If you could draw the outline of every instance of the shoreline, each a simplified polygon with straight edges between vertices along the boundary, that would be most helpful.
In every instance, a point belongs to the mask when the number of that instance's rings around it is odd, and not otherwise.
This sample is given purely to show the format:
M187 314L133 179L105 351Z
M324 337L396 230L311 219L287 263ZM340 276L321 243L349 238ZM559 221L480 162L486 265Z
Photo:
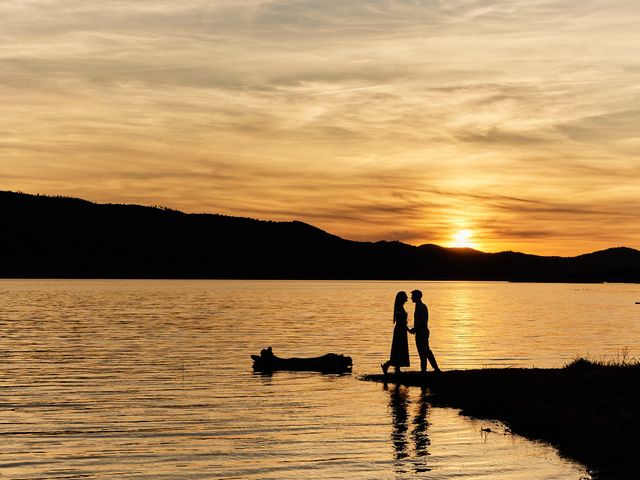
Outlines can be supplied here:
M398 376L391 373L385 376L381 374L363 375L361 379L367 381L425 387L429 388L431 404L461 409L461 414L473 417L500 420L514 433L533 440L541 440L555 447L562 456L585 466L594 480L608 480L637 479L640 468L640 364L605 364L579 359L564 367L555 369L513 368L446 371L441 374L413 372L404 372Z

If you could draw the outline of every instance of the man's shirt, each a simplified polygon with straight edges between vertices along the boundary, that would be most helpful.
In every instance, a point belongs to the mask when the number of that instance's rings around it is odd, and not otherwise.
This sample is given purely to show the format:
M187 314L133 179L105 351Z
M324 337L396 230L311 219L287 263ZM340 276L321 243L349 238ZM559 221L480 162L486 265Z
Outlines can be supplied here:
M420 302L416 304L414 314L414 327L416 334L421 333L426 333L428 326L428 308L424 303Z

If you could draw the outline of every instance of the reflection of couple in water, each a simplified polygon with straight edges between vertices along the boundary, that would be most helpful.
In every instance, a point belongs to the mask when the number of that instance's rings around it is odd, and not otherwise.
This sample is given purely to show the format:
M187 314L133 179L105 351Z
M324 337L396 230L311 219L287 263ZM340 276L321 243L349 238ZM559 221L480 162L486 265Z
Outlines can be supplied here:
M398 292L395 299L393 316L394 326L393 337L390 356L389 360L381 365L384 374L387 373L389 366L394 366L396 373L400 373L400 368L406 366L410 366L407 332L411 333L415 335L416 346L420 357L421 371L426 373L428 360L435 372L440 372L438 365L429 345L428 312L428 308L422 300L422 292L414 289L411 293L411 299L414 304L415 302L414 323L413 329L408 327L408 316L404 306L408 299L407 294L403 291Z
M426 458L429 454L428 418L429 408L427 400L427 392L424 386L417 402L417 408L411 408L411 402L408 389L398 385L390 390L390 404L393 429L391 435L396 460L400 461L407 459L412 463L416 473L430 471L431 469L426 463ZM399 473L406 473L407 464L403 462L395 464ZM414 459L410 450L410 439L412 440ZM414 410L415 415L411 421L410 416L410 410Z

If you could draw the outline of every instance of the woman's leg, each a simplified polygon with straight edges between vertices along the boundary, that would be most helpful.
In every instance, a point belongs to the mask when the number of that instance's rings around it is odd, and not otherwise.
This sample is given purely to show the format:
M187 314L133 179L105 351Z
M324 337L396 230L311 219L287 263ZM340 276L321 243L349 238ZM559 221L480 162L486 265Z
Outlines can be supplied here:
M387 361L382 364L381 365L382 371L383 369L383 374L386 375L390 364L390 361Z

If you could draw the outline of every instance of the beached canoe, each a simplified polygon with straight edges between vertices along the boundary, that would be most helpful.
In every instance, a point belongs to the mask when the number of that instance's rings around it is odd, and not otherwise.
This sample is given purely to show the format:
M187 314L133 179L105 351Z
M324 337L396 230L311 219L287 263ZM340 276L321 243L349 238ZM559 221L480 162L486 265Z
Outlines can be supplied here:
M272 351L272 347L261 350L260 355L251 355L253 362L253 369L257 371L266 372L281 370L304 371L316 371L326 373L342 373L351 371L352 365L352 361L351 357L339 354L329 353L319 357L299 358L285 358L277 357Z

